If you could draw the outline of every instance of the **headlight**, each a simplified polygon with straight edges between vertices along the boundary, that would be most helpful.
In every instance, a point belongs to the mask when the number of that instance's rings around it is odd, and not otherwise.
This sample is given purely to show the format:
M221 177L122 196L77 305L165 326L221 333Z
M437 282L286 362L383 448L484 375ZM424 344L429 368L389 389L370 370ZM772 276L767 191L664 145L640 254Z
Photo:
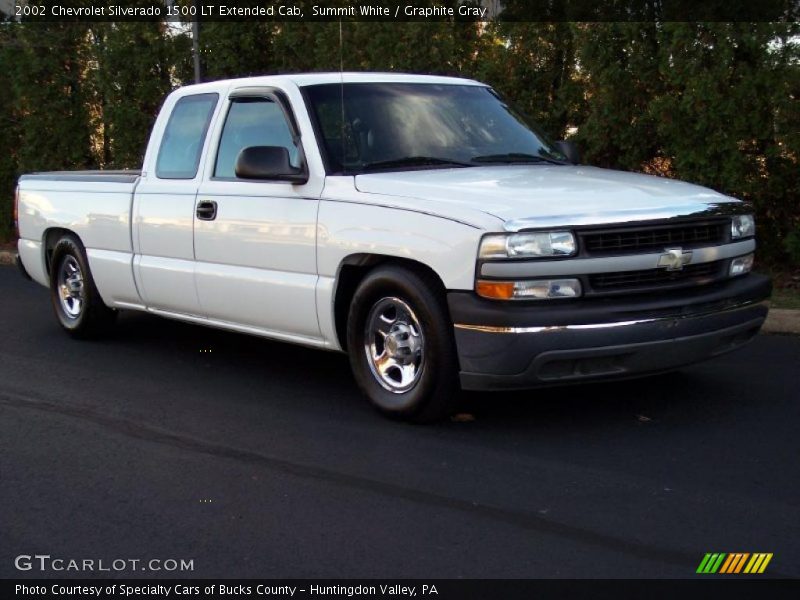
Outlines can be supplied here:
M537 232L489 235L482 239L478 256L482 259L501 258L527 258L568 256L576 254L576 244L574 235L568 231L556 231L552 232Z
M576 279L550 279L548 280L513 281L500 281L478 280L476 284L476 291L479 296L492 299L513 300L537 300L575 298L581 296L582 292L580 281Z
M731 236L733 240L754 236L755 232L755 223L753 215L739 215L733 217L731 224Z
M752 270L754 259L754 254L751 254L739 257L732 260L730 266L729 274L731 277L746 274Z

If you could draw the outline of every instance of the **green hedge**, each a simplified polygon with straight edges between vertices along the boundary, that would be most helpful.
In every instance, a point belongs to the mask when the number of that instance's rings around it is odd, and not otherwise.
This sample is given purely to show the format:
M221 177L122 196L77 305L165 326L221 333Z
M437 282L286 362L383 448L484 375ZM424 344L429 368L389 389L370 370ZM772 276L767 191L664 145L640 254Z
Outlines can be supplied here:
M792 23L498 23L487 25L443 23L344 23L341 53L339 23L211 23L201 29L202 64L207 78L318 70L388 70L464 75L487 81L536 119L553 138L574 136L589 164L645 172L692 181L753 202L758 215L762 258L776 265L797 260L796 241L800 235L800 42L800 25ZM165 94L176 85L191 82L190 42L185 33L160 24L24 24L0 24L0 236L10 236L10 200L18 173L41 169L139 166L149 128Z

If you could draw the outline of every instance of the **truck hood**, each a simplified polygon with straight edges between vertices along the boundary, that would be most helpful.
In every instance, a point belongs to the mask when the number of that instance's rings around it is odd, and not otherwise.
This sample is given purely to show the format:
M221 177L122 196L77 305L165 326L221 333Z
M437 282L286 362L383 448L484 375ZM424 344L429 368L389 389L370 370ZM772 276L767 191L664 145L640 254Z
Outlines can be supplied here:
M466 208L481 211L501 219L509 230L533 227L612 223L686 216L712 210L719 204L739 201L703 187L679 181L654 176L583 166L549 165L504 165L466 168L423 170L358 175L355 179L355 187L362 193L399 197L418 202L417 208L446 215L449 210L460 215Z

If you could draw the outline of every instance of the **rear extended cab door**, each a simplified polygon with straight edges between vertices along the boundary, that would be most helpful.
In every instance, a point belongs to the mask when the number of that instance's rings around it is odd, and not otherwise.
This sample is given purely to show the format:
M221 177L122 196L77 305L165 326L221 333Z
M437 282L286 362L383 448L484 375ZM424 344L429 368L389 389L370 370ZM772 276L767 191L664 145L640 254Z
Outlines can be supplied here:
M203 312L195 287L194 230L194 205L202 174L203 158L206 154L207 140L221 105L221 94L214 91L196 91L188 89L168 97L154 126L146 155L142 177L134 195L133 216L134 273L139 294L149 310L197 316L202 316Z
M220 102L221 106L211 137L195 206L194 241L196 289L205 315L211 320L236 324L270 336L315 345L324 345L317 318L316 303L317 270L316 255L318 203L324 184L324 170L299 88L288 80L285 85L270 87L252 87L233 84ZM310 179L302 184L279 181L239 179L235 176L234 163L240 149L250 146L282 146L287 148L296 167L304 160Z

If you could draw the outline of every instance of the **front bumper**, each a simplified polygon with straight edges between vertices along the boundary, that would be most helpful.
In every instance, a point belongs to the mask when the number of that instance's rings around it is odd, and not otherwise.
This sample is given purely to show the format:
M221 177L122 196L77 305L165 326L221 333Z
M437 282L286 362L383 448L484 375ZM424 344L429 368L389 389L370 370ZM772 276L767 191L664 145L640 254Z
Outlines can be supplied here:
M761 302L770 296L771 284L767 277L752 274L715 285L686 291L666 293L655 299L651 297L561 301L515 304L481 299L472 292L449 292L448 303L455 327L455 336L461 369L461 386L469 390L515 389L591 380L622 378L669 370L702 361L735 349L750 341L758 332L766 317L767 307Z

